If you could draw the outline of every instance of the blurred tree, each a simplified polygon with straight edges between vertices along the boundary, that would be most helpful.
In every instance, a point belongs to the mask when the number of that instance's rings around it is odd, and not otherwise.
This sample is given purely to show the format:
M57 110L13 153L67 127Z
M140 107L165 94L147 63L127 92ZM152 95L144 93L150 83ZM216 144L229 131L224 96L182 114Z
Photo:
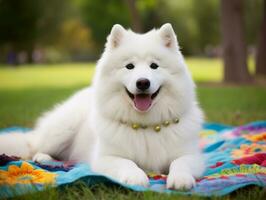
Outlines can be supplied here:
M85 23L91 30L92 37L98 45L98 50L102 49L103 44L106 40L106 36L110 33L111 28L114 24L118 23L126 27L128 27L130 23L130 19L129 12L127 5L125 4L123 0L96 0L98 1L90 0L80 0L80 7L82 12L82 16Z
M219 1L208 0L204 0L199 3L195 1L193 1L192 8L192 12L191 14L194 18L196 26L196 32L195 43L197 44L198 52L199 53L203 53L207 45L217 46L220 42L219 11L218 13L219 7Z
M102 45L106 42L106 37L109 33L111 28L114 24L118 23L122 25L126 28L130 28L137 32L141 32L149 30L160 23L158 23L158 18L156 14L156 10L157 0L100 0L96 1L90 0L75 0L79 2L79 6L82 11L82 16L84 21L90 29L92 33L92 37L98 45L99 49L102 49Z
M2 0L0 3L0 42L1 46L8 44L13 52L23 49L27 49L28 51L32 50L34 42L38 34L37 25L38 27L38 20L41 14L41 8L37 2L33 0Z
M243 0L221 0L221 24L223 41L224 67L224 80L227 82L236 82L234 83L249 82L251 79L247 67L247 51L244 33L243 6Z
M60 0L54 0L48 3L44 0L0 0L0 47L6 46L9 51L17 52L23 50L27 51L30 56L36 43L48 42L57 35L58 28L57 30L58 25L63 17L64 13L64 9L68 1Z
M187 55L202 55L204 52L207 46L218 46L220 42L219 23L219 1L205 0L200 2L196 0L188 0L184 1L168 0L166 1L160 0L156 9L157 13L159 13L159 18L162 23L171 22L173 26L176 31L179 42L183 53Z
M161 24L161 20L159 15L158 14L160 0L137 0L136 2L136 6L139 12L140 17L142 22L142 31L145 32L149 31L155 27L159 27Z
M140 14L138 9L137 6L137 1L135 0L125 0L126 4L128 7L128 9L130 13L131 27L133 31L138 32L142 32L143 28L142 22L140 18Z
M244 11L245 11L244 15L245 29L245 33L246 41L249 46L255 46L255 45L257 42L258 30L260 29L262 16L263 16L263 9L261 9L263 6L263 0L244 0Z
M263 16L260 33L259 34L258 44L256 60L256 74L261 75L266 75L266 0L264 0L263 11Z
M67 57L72 60L84 61L91 60L95 59L95 55L94 48L95 45L91 37L91 30L86 26L77 18L70 18L72 19L65 20L62 24L61 26L60 37L55 45L59 52L60 52L65 55L65 59Z
M90 0L74 0L76 1L80 1L80 7L83 11L83 19L92 32L92 37L100 48L105 41L106 36L109 32L113 24L120 23L125 26L129 26L134 30L140 32L145 32L155 27L159 27L162 23L171 22L176 31L182 50L182 52L187 55L204 55L206 49L210 47L213 50L220 45L220 17L219 13L220 1L206 0L199 2L196 0L179 1L173 0L100 0L96 1ZM244 0L247 2L245 10L246 10L247 25L245 28L247 35L247 42L252 45L255 41L257 23L256 19L258 19L261 14L257 11L260 6L260 0L252 0L254 1Z
M182 1L170 0L166 1L160 0L159 4L157 7L157 11L162 23L170 22L175 30L177 35L177 38L179 42L181 49L184 54L194 54L197 50L197 45L196 41L197 35L197 28L195 20L192 13L194 0L190 0Z
M47 49L53 49L68 56L73 53L83 52L87 51L91 58L100 51L113 24L119 23L128 28L129 26L134 30L138 32L144 32L156 27L160 27L163 23L170 22L173 26L176 32L182 51L185 55L205 55L208 49L208 55L219 55L220 39L219 25L220 15L219 16L220 1L208 0L201 1L195 0L178 1L174 0L65 0L54 0L48 3L44 0L0 0L0 61L3 56L3 52L11 51L10 58L14 57L15 53L22 50L26 50L30 53L35 46ZM262 16L260 10L263 0L241 0L244 2L245 18L245 31L247 44L252 47L256 44L257 34Z

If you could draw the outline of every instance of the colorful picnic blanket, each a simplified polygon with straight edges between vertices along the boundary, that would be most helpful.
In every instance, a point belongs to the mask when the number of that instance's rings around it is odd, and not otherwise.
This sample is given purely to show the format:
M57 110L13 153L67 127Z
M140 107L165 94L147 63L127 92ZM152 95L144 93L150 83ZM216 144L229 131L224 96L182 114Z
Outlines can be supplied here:
M137 191L145 191L149 190L170 193L175 192L183 194L194 194L203 196L220 195L224 195L245 186L254 185L266 187L266 121L260 122L255 122L239 127L235 127L218 124L209 123L205 124L201 134L201 146L206 157L207 168L203 176L197 180L196 186L189 191L184 192L178 191L166 190L165 185L167 176L160 174L149 174L150 182L150 187L146 188L138 186L131 186L119 183L106 177L91 171L88 165L80 163L63 162L55 161L47 163L35 163L31 161L22 161L18 157L2 155L0 157L0 197L10 197L16 195L20 195L33 190L44 190L48 185L54 187L70 184L81 179L90 186L99 183L112 183ZM2 130L2 134L16 130L27 131L27 129L16 127Z

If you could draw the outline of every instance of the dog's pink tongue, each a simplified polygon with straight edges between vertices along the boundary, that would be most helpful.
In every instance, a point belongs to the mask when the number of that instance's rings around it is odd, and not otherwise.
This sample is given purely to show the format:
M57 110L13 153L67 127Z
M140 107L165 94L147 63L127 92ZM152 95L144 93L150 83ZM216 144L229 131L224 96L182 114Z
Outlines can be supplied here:
M135 95L134 99L134 103L136 108L141 111L145 111L148 110L152 103L152 100L150 95L142 94L137 94L139 95Z

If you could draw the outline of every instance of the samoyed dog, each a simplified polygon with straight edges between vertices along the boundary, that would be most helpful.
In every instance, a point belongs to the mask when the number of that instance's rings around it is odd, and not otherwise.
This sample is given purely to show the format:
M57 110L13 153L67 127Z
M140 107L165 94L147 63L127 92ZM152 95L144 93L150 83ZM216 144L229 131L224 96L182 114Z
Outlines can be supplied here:
M108 37L104 52L97 64L96 71L92 86L79 91L66 101L45 114L38 121L34 129L26 134L15 133L0 135L0 153L19 156L41 162L53 159L68 160L74 160L88 163L95 172L105 175L123 183L133 185L149 186L149 180L146 173L151 172L168 174L167 181L167 188L174 189L189 189L195 185L195 178L201 176L204 170L204 161L198 144L199 140L199 134L203 121L203 114L198 105L195 93L195 86L181 54L174 30L170 24L164 24L161 28L142 34L135 33L129 30L125 30L121 25L114 25Z

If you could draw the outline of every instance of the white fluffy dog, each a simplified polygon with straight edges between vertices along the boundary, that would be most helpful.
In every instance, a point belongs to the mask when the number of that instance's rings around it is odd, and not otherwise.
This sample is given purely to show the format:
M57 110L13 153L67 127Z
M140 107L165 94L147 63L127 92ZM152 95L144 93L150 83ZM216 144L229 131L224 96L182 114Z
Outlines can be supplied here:
M172 189L191 188L195 183L195 177L201 176L204 170L204 162L198 144L198 136L203 120L203 115L197 103L195 92L195 86L181 54L175 34L170 24L165 24L159 29L143 34L138 34L124 28L120 25L114 25L108 38L104 52L96 67L96 74L92 86L78 92L65 102L43 116L32 131L27 134L6 134L0 136L0 153L20 156L40 162L55 158L65 160L71 160L84 161L90 164L95 172L103 174L126 184L148 186L149 182L146 172L168 173L167 187Z

